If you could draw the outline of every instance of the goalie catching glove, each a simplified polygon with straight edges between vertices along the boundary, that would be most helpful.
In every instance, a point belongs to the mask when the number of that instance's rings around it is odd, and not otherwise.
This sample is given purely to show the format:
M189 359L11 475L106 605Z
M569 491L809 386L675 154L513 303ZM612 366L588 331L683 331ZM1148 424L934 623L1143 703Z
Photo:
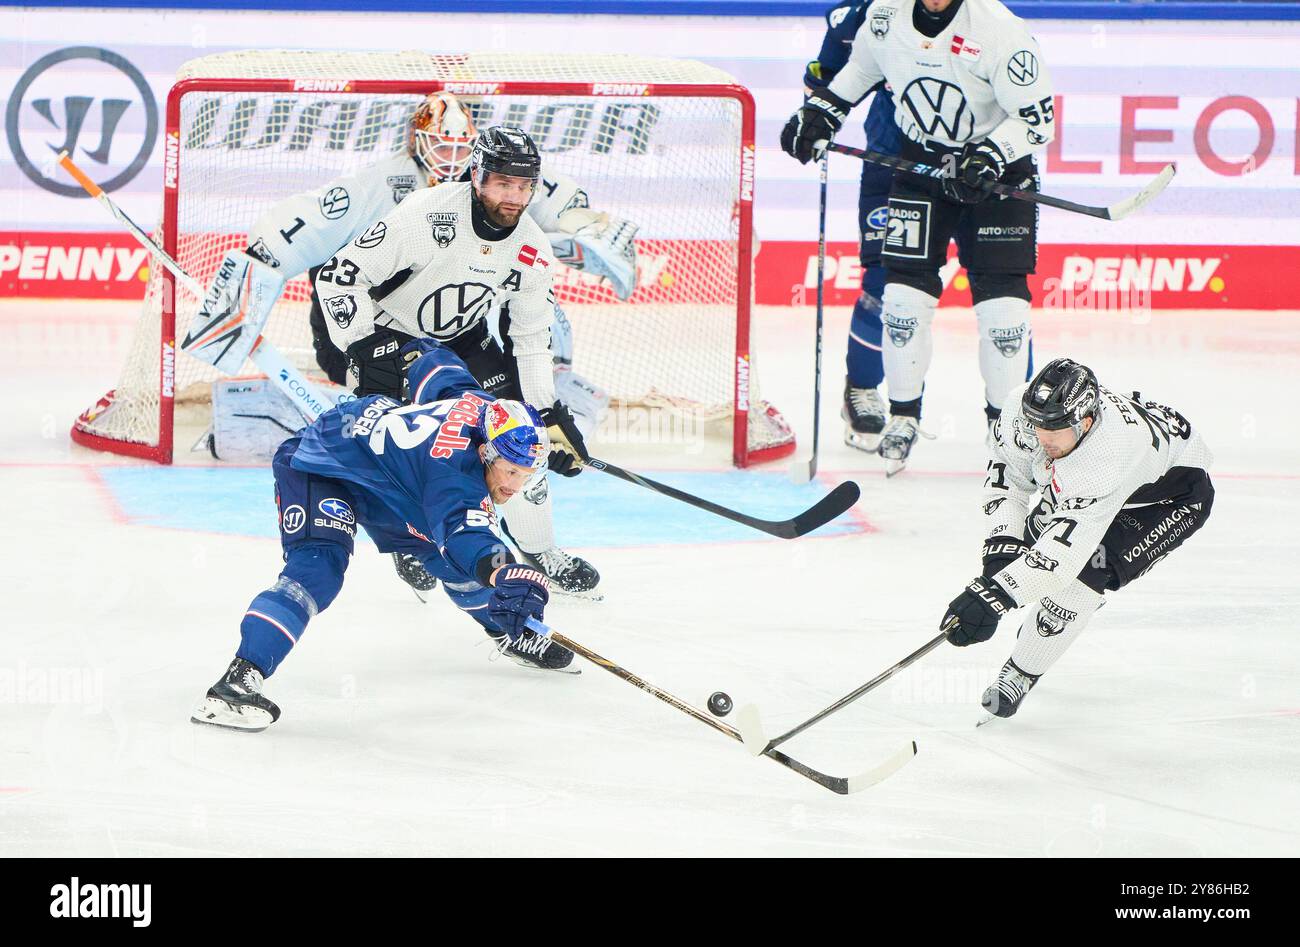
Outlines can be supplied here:
M557 219L561 232L546 234L559 261L570 267L608 280L619 300L627 300L636 288L637 269L634 237L640 227L635 223L584 207L576 207L563 212Z
M803 106L792 115L782 130L780 139L781 149L804 165L813 160L820 160L825 153L826 147L841 127L852 105L826 89L819 89L808 96Z
M558 401L550 407L542 409L539 413L550 439L552 448L548 457L548 466L551 471L566 477L576 476L584 463L590 459L584 441L573 416L564 404Z

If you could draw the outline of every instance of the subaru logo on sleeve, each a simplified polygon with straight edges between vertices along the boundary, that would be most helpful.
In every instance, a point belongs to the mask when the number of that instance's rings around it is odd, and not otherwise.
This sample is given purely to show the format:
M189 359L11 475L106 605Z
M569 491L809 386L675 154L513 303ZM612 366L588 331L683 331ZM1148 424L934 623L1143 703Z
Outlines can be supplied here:
M301 529L305 521L305 509L301 506L296 504L290 506L284 510L281 521L282 530L287 533L295 533Z
M51 159L63 149L77 162L92 162L86 169L107 193L123 187L141 172L152 155L157 138L159 121L158 108L151 88L137 67L118 53L94 46L78 46L56 50L36 60L17 80L9 96L5 116L6 137L17 167L42 189L63 196L82 199L88 196L81 186L70 181Z
M876 208L869 213L867 217L867 225L870 230L875 231L881 231L886 228L888 216L888 209L884 206Z
M351 524L355 522L355 517L349 505L340 499L336 498L328 498L319 502L318 507L319 511L326 516L339 520L344 523Z

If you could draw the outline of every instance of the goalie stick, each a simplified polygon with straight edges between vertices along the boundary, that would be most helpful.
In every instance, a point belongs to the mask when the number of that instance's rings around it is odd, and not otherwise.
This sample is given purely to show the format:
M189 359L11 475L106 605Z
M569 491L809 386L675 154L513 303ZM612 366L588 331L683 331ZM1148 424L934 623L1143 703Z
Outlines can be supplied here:
M947 639L947 632L954 625L955 619L942 629L940 634L906 657L865 684L851 692L790 730L771 740L766 738L757 707L751 703L737 709L737 727L747 749L754 755L761 755L771 752L777 747L880 685L933 650ZM916 742L912 742L914 756ZM897 766L904 765L905 759Z
M860 495L860 489L854 481L842 482L813 506L792 518L781 520L768 520L750 516L595 458L588 458L583 465L611 475L625 481L749 527L783 539L794 539L813 531L833 520L853 506Z
M1131 197L1106 207L1084 205L1032 191L1022 190L999 183L988 185L988 191L1009 198L1031 202L1107 220L1120 220L1139 210L1162 192L1176 173L1176 166L1172 163L1166 165L1147 185ZM832 142L827 145L827 150L857 158L863 161L930 178L939 179L951 176L953 169L937 167L871 151L864 150Z
M790 479L795 483L812 481L816 474L819 456L820 410L824 321L824 293L828 170L829 154L823 154L820 169L816 308L815 362L812 442L810 459L804 461L794 461L789 468Z
M736 741L744 743L741 732L654 685L535 619L529 618L526 623L534 633L548 637L556 643L664 702ZM906 750L906 755L901 751L874 768L850 777L837 777L822 773L775 749L768 750L759 755L764 755L781 765L840 795L847 795L864 789L887 777L915 754L916 748L914 742Z
M308 423L314 422L323 412L333 407L333 403L319 392L301 373L293 363L286 358L264 337L259 337L252 347L249 356L267 378L283 392ZM157 258L196 299L202 300L205 295L204 288L192 277L136 223L63 151L58 156L59 164L93 197L147 250Z

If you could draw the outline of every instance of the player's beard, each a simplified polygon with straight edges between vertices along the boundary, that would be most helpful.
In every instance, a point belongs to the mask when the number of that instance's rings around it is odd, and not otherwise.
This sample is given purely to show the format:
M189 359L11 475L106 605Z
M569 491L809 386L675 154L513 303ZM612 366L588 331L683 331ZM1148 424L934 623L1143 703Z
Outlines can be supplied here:
M504 202L491 203L488 199L480 197L487 217L494 226L501 228L512 228L518 224L521 217L526 209L526 205L514 205L508 208Z

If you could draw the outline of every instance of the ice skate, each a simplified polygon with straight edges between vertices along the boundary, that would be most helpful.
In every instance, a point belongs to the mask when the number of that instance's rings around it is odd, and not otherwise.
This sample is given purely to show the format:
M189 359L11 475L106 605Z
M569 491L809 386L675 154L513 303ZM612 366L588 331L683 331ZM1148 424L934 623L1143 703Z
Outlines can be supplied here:
M888 410L885 402L876 388L854 388L847 378L841 415L845 422L845 443L856 449L872 453L876 452L888 417Z
M588 601L603 601L603 593L598 590L600 575L585 559L569 554L556 546L538 553L530 553L520 550L521 557L528 564L544 572L550 581L552 592Z
M934 436L921 431L918 419L905 415L893 416L881 435L877 452L886 462L886 476L891 477L902 471L905 467L918 437L923 436L932 440Z
M264 679L259 669L243 658L235 658L222 678L209 689L203 700L191 715L192 722L254 732L265 730L280 717L280 708L261 693Z
M1008 718L1014 715L1028 693L1039 679L1040 675L1030 675L1020 670L1009 658L1001 670L996 682L985 690L981 700L981 705L987 712L995 717Z
M436 587L437 579L428 572L416 556L402 553L393 553L392 556L397 574L404 582L410 586L418 599L423 603L428 602L424 594Z

